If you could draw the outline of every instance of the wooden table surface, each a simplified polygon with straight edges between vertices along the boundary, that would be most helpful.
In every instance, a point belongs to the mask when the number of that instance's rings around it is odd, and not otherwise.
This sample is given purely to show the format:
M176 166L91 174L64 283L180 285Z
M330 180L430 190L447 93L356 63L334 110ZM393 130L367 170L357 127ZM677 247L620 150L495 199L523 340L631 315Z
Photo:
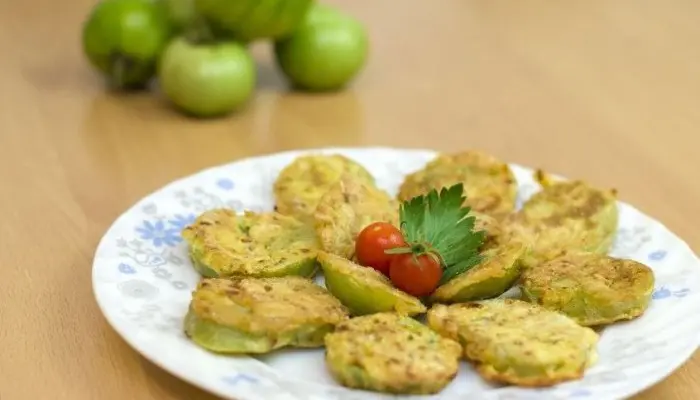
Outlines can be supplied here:
M256 97L246 111L218 121L192 121L169 110L155 94L114 95L106 92L97 76L86 66L78 46L80 25L94 0L38 1L0 3L0 18L0 208L4 215L0 228L0 399L207 399L211 396L173 377L140 357L110 328L98 310L91 291L91 261L97 242L115 218L141 197L176 178L242 157L283 150L334 145L379 145L441 149L481 148L504 159L618 188L622 198L661 220L696 249L700 248L699 210L700 133L700 2L651 0L529 1L403 0L399 2L364 0L335 1L365 21L371 31L372 53L368 68L347 92L317 96L289 93L270 61L268 47L256 47L260 77ZM696 356L670 377L636 398L640 399L700 399L700 356Z

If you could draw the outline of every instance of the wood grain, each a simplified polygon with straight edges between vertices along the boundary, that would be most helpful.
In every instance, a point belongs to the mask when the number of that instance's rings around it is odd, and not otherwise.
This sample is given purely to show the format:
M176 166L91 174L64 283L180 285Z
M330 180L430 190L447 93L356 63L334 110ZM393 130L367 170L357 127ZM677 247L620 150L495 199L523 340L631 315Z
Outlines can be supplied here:
M366 22L372 37L371 61L361 78L346 92L327 95L290 94L272 63L267 45L255 46L260 76L256 98L242 113L217 121L191 121L173 112L154 94L110 95L83 60L78 44L80 25L94 0L0 2L0 186L0 207L4 217L0 227L0 399L5 400L38 399L207 399L212 397L158 369L129 348L106 323L93 300L90 281L91 261L96 244L115 217L141 197L176 178L241 157L284 150L335 145L381 145L438 149L481 148L507 160L618 188L622 198L658 218L698 250L700 233L696 226L700 191L698 182L700 135L700 2L690 0L492 1L441 0L334 1ZM700 356L696 356L673 375L636 398L643 400L700 398Z

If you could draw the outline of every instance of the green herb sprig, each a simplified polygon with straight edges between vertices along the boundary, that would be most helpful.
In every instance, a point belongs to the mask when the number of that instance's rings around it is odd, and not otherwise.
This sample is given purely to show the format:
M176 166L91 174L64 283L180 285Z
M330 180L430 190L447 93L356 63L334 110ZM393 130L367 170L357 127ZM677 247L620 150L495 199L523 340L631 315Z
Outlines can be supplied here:
M443 188L439 191L435 189L424 195L415 197L402 203L400 209L401 230L410 248L429 250L436 253L443 268L443 273L440 283L441 285L479 264L482 260L479 250L485 239L486 231L474 231L475 217L469 214L472 208L463 205L466 199L462 182L449 187Z

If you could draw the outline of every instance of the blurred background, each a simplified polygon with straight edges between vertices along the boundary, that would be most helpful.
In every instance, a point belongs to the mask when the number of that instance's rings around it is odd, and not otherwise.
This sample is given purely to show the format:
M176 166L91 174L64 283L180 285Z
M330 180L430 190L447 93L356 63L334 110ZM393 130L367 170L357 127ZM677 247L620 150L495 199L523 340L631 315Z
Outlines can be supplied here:
M1 2L0 7L0 47L5 55L0 71L1 102L0 147L30 153L36 158L63 157L73 177L62 178L77 182L93 179L112 182L134 200L145 193L129 191L134 182L121 179L117 168L141 172L138 187L153 189L178 176L249 154L328 145L380 145L406 147L480 148L513 162L546 168L568 176L585 176L600 184L619 188L622 198L644 207L657 203L669 204L654 211L677 228L685 217L671 193L681 193L700 203L700 188L694 175L699 166L691 140L696 143L700 98L700 32L696 16L700 14L700 3L689 1L660 2L654 1L525 2L444 0L438 3L421 1L326 0L364 23L369 36L369 54L364 68L345 90L334 93L313 94L290 91L272 56L271 45L265 41L252 45L258 76L254 95L245 109L224 119L198 120L176 113L154 93L114 93L106 90L104 80L88 65L80 45L81 28L96 2L79 0L60 2L38 0L31 3ZM56 173L26 158L27 168L40 168L44 174ZM129 163L118 167L119 158L128 153ZM681 167L678 160L687 160L687 167Z

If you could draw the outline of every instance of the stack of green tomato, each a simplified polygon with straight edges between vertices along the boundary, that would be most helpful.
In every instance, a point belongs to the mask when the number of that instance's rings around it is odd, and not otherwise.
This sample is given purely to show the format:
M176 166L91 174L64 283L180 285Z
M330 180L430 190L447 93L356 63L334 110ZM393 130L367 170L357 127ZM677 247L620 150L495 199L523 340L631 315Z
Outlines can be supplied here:
M222 116L241 108L252 97L256 84L256 66L247 46L252 42L264 40L273 42L275 58L281 71L294 88L311 91L329 91L342 89L361 71L367 59L368 41L366 30L358 20L335 8L308 0L101 0L91 11L83 27L82 36L83 50L91 65L105 77L111 87L122 90L146 89L156 77L164 97L178 109L187 114L199 117Z

